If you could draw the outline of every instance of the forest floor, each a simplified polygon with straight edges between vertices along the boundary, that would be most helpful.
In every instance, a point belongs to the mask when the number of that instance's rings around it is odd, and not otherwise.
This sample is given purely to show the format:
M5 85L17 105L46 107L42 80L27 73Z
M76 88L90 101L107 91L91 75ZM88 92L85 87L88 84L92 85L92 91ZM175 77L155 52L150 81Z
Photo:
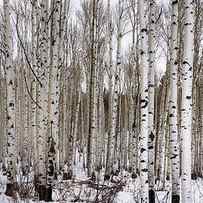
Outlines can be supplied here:
M91 202L98 203L104 201L97 200L99 201L95 201L95 192L89 188L87 187L83 188L83 191L79 190L76 186L72 191L74 191L72 194L66 191L66 189L62 190L58 189L53 192L53 202L51 203L64 203L79 202L77 203ZM119 192L115 194L114 200L111 202L116 203L137 203L136 199L137 199L138 195L139 194L134 191L132 191L132 185L126 185L123 189L123 191L119 191ZM203 180L201 179L197 179L199 180L193 181L192 187L193 195L193 202L190 203L202 203L203 201ZM37 200L28 199L24 200L20 200L20 198L13 200L9 197L3 194L0 194L0 203L39 203L39 201ZM156 203L170 203L170 192L168 191L156 191ZM79 193L81 194L78 197L82 198L77 200L76 198ZM91 197L89 196L92 191Z
M136 203L140 193L140 181L139 177L132 179L130 173L123 171L119 176L115 176L109 181L92 181L86 177L83 167L83 162L77 156L76 161L77 164L74 168L73 175L73 179L65 181L63 180L62 176L59 176L53 187L52 197L53 201L52 203L66 203L77 202L102 203L106 202L119 203ZM22 186L23 185L16 197L16 200L13 200L4 194L6 189L6 177L0 174L0 203L34 203L39 202L34 189L33 181L28 181L22 178L18 178L18 184ZM171 184L168 182L166 182L163 190L161 184L156 186L156 194L155 192L156 203L170 203L171 189ZM203 179L198 178L197 180L193 180L192 187L193 203L203 203ZM29 194L27 198L23 200L19 197L26 191L22 188L26 188ZM103 175L101 173L98 177Z

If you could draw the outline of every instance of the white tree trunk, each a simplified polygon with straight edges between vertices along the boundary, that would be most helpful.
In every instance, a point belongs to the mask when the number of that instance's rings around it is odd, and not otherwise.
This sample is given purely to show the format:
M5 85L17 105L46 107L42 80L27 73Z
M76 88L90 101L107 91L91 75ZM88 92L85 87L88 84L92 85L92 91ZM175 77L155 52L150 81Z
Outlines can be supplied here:
M60 66L61 66L59 58L60 58L59 51L60 50L59 43L60 39L59 38L60 28L59 23L60 25L60 7L61 1L59 0L54 0L50 3L52 3L52 7L53 13L51 29L51 52L52 56L50 66L49 85L50 97L49 106L50 104L49 126L50 128L48 138L48 168L52 168L56 169L57 163L56 154L58 147L58 143L59 121L59 96L60 90L59 86L60 72ZM54 177L54 172L48 169L50 172L48 176L48 181L51 185Z
M39 123L38 124L38 141L37 139L38 145L38 170L39 174L38 175L39 185L41 189L41 197L43 200L43 190L45 189L46 183L46 158L47 153L46 148L47 144L48 116L48 69L49 65L48 56L48 31L47 26L48 4L48 0L46 0L41 2L40 9L41 13L40 20L41 26L40 24L39 43L39 56L37 57L38 67L38 77L41 83L39 86L38 103L41 108L39 109L38 114Z
M170 89L169 106L169 140L171 165L172 179L172 198L174 202L179 201L180 195L179 196L180 188L180 184L179 179L180 167L179 169L180 164L179 149L178 132L178 128L177 111L178 107L177 102L178 95L177 94L178 70L178 52L179 48L178 41L178 1L174 0L172 0L171 5L172 3L171 25L171 45L170 50L171 48L170 69L170 86L169 91Z
M183 54L182 73L182 93L181 116L181 171L181 203L192 203L191 178L191 148L192 126L192 92L193 70L193 59L194 41L193 43L194 37L194 12L193 7L195 2L191 0L183 0L184 20L183 36L184 48Z
M138 4L138 8L140 25L140 46L139 44L140 52L140 60L141 82L141 107L140 105L141 111L141 122L140 149L140 166L141 188L141 197L140 202L144 203L149 201L148 194L149 190L148 177L148 106L149 102L148 93L148 73L149 69L148 58L148 8L148 1L144 0L139 0Z
M155 42L156 38L155 31L155 4L153 0L151 0L150 3L150 13L149 32L149 80L148 84L149 88L149 132L149 144L148 148L149 152L149 185L150 189L153 189L154 185L154 167L155 147L155 143L154 120L154 92L155 80L154 82L155 76L155 60L154 62L155 56Z
M5 0L3 1L4 7L4 28L5 54L5 71L6 75L7 93L7 168L8 180L11 185L13 185L16 180L16 154L17 156L16 147L16 143L15 124L15 114L16 110L15 95L15 68L12 64L12 51L11 53L12 48L11 45L12 41L12 37L10 21L10 15L9 0Z

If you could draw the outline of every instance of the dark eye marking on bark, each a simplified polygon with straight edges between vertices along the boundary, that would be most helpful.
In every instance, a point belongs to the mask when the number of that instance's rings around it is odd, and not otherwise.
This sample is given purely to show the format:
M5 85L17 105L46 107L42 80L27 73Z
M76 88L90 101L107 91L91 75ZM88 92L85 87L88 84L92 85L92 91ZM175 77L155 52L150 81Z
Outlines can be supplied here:
M149 136L149 138L153 141L155 136L154 135L152 131Z
M171 159L175 159L178 155L177 154L173 154L171 157Z
M154 148L152 147L154 146L149 146L148 148L149 150Z
M191 99L191 96L186 96L186 99Z
M178 3L178 0L174 0L176 1L172 1L172 5L174 5Z
M148 104L148 101L144 99L143 99L139 102L141 102L141 108L146 108Z
M15 104L11 102L10 104L9 102L9 107L15 106L13 105Z
M146 168L141 170L143 172L148 172L148 169Z
M142 153L147 150L143 148L140 149L141 153Z
M187 65L186 64L190 67L189 70L190 71L192 71L192 67L187 61L183 61L183 65Z
M11 79L9 82L9 85L13 85L13 81Z
M141 32L147 32L147 30L148 29L145 28L141 29Z

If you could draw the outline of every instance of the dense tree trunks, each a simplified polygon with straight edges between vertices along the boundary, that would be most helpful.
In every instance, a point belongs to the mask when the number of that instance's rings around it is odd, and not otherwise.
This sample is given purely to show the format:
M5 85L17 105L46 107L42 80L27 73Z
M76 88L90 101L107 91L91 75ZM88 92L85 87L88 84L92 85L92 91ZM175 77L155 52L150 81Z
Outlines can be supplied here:
M15 91L15 67L12 63L12 56L11 49L12 37L10 19L10 15L9 0L5 0L3 1L4 11L4 31L5 53L5 70L6 76L7 98L7 171L8 181L9 181L7 185L7 195L13 196L14 186L14 185L16 181L16 135L15 129L16 131L15 125L16 127L15 120L16 112Z
M60 170L63 166L65 158L64 153L64 143L67 144L66 137L67 139L66 128L66 116L68 116L69 115L66 110L66 99L67 97L65 95L67 90L65 82L65 75L62 75L61 73L60 80L61 80L60 85L60 90L59 107L59 156L58 154L59 162L59 168Z
M148 90L148 73L149 69L148 56L148 15L148 2L144 0L142 1L140 0L138 3L138 7L140 26L140 34L141 36L139 48L140 50L140 61L141 83L141 102L140 100L141 106L140 105L141 111L141 121L140 125L141 127L140 136L139 141L140 139L140 167L141 187L141 198L140 202L145 202L147 203L149 201L148 192L149 185L148 182L148 122L148 107L149 103Z
M169 129L170 139L169 137L170 143L170 153L172 177L172 200L175 202L179 202L180 196L179 191L180 193L180 188L179 177L180 171L179 164L180 166L179 153L179 148L178 131L177 108L178 110L177 101L178 97L177 91L178 91L177 87L178 83L178 53L179 49L178 40L178 1L171 1L172 8L171 21L171 45L170 50L171 48L170 55L170 86L169 107Z
M194 37L194 32L193 28L194 24L194 1L188 0L183 0L184 14L184 21L183 36L184 48L183 52L182 71L182 93L181 116L181 202L188 203L192 202L191 183L191 148L192 126L192 92L193 70L193 59L194 41L193 43Z
M104 137L104 132L105 134L104 127L104 112L103 95L103 76L102 71L104 71L100 69L98 77L98 108L97 106L98 112L97 120L98 124L98 129L97 144L96 167L99 172L102 168L102 156Z
M73 139L73 160L72 160L74 164L75 167L76 164L76 156L78 152L79 148L78 150L78 135L79 121L80 105L81 99L81 95L80 82L79 82L77 90L76 100L75 115L75 120Z
M0 17L0 62L0 159L0 171L6 167L8 174L8 181L7 194L13 196L14 186L16 182L16 174L20 175L20 188L24 178L34 176L28 180L33 181L40 200L51 201L53 187L57 181L79 178L78 174L83 175L90 181L104 182L112 186L117 180L126 181L126 189L131 190L131 184L139 190L139 202L155 202L155 190L172 190L172 202L192 203L191 179L196 179L203 176L203 96L202 67L203 61L201 41L203 20L202 4L201 0L184 0L180 1L170 0L170 6L165 1L141 0L119 0L115 1L107 0L82 0L80 9L73 3L73 12L69 16L70 0L17 0L13 1L3 0L0 9L2 13Z
M0 101L0 120L1 118L0 127L0 135L1 133L0 140L0 147L1 145L0 152L0 160L3 164L5 161L6 154L7 148L7 136L6 132L7 126L6 116L7 112L6 111L7 107L6 92L6 81L2 74L0 74L0 96L1 100Z
M197 88L198 92L199 93L197 98L198 100L198 105L196 106L199 106L199 114L196 114L199 116L199 120L198 124L199 122L198 128L199 126L197 134L200 136L201 142L201 149L200 153L198 153L200 156L197 163L196 162L197 167L199 164L198 164L200 161L200 170L199 168L200 173L198 174L201 178L203 175L202 171L203 167L203 160L202 162L203 154L203 135L202 137L203 133L203 68L202 70L203 64L203 53L202 55L200 61L201 73L199 77L199 81L198 84L199 84ZM203 50L201 51L203 52ZM197 143L196 144L197 146Z
M202 4L200 0L196 1L195 11L194 40L194 56L193 67L194 65L193 75L194 79L193 80L193 120L192 127L193 125L192 146L192 177L193 179L197 177L198 176L202 177L202 154L200 151L202 148L202 142L201 135L203 134L202 121L202 106L201 108L202 100L202 62L203 56L201 52L201 47L199 42L201 38L201 31L203 23L203 19Z
M137 144L136 140L135 125L134 110L135 108L133 96L131 91L129 94L129 123L128 121L129 129L129 166L133 173L137 172L136 171L136 153L135 155L136 150L136 146ZM133 78L134 80L134 77ZM132 89L133 91L133 88Z
M169 85L168 87L166 76L164 76L164 79L166 79L161 82L163 82L160 87L160 94L158 97L158 101L157 106L158 110L159 108L157 118L159 119L157 122L157 145L157 154L156 159L158 160L157 167L157 176L161 183L160 187L163 188L163 187L165 180L165 172L164 174L165 168L166 148L167 139L167 135L168 117L168 111L167 113L168 107L168 97Z

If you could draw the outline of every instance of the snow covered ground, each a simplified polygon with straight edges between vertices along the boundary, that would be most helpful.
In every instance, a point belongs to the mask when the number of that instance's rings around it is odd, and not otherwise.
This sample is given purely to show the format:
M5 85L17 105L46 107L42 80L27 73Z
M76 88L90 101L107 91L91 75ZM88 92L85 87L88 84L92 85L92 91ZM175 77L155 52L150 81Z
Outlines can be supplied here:
M126 185L126 186L123 191L118 192L114 200L114 203L135 203L137 202L136 199L138 196L138 194L134 191L135 192L131 191L134 190L132 186L133 185ZM201 179L197 179L199 180L193 181L192 187L193 197L193 202L190 203L203 203L203 180ZM4 194L5 185L2 189L2 184L0 184L0 188L1 192L0 197L0 203L35 203L35 202L39 203L39 201L27 200L15 200L15 201L5 195ZM156 194L156 203L170 203L170 193L167 191L157 191ZM66 198L70 200L62 201L55 201L52 203L69 203L71 202L70 198ZM81 197L85 195L85 192L86 193L91 191L86 188L83 188L83 192L84 194L81 194ZM56 200L59 196L59 191L58 194L54 193L52 198ZM77 188L74 189L74 193L77 194L80 192L80 188L75 187ZM79 200L78 203L80 202Z
M87 186L89 185L84 182L87 181L86 174L83 168L82 160L79 154L76 154L76 160L77 166L74 167L73 176L74 174L74 181L67 181L63 182L61 177L59 177L58 181L55 186L53 192L53 197L54 203L70 203L74 198L75 200L79 197L84 200L85 199L94 200L96 193L94 188ZM139 178L135 179L131 179L130 174L124 171L120 177L115 177L115 181L119 181L119 178L125 183L125 186L116 194L114 199L114 203L137 203L137 199L139 198L140 182ZM15 201L8 197L4 194L6 189L7 178L0 172L0 203L39 203L39 201L29 200L15 200ZM203 179L199 179L192 181L192 188L193 202L190 203L203 203ZM156 191L156 203L170 203L170 195L171 197L170 188L170 184L166 183L166 191ZM105 186L113 186L113 184L109 182L104 183L101 179L101 183ZM23 178L18 177L18 181L23 181ZM79 203L82 201L74 201ZM28 178L31 180L33 178Z

